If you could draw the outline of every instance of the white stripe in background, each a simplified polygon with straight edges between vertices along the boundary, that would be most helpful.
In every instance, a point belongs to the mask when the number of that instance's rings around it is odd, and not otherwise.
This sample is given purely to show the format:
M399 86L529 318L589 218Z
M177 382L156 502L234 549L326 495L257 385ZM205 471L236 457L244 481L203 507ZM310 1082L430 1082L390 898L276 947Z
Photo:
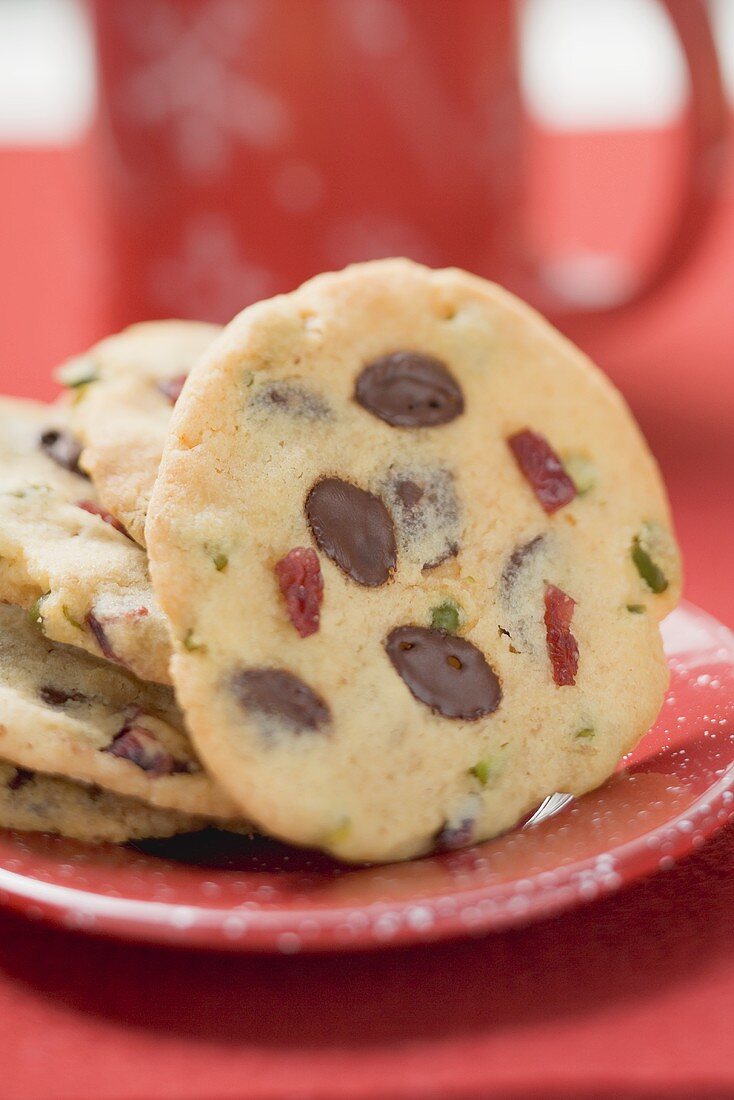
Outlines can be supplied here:
M522 73L524 92L533 115L551 128L573 130L667 125L680 111L687 87L680 50L658 0L524 0L521 7ZM96 96L94 50L89 18L82 0L0 0L0 144L66 144L79 138L91 122ZM734 0L710 0L729 88L734 98Z
M521 25L523 91L532 115L550 128L567 130L659 127L670 123L680 112L686 92L686 80L680 48L661 5L654 0L524 0Z
M80 0L0 0L0 145L54 145L71 143L79 138L90 124L95 104L95 72L93 40L88 13Z

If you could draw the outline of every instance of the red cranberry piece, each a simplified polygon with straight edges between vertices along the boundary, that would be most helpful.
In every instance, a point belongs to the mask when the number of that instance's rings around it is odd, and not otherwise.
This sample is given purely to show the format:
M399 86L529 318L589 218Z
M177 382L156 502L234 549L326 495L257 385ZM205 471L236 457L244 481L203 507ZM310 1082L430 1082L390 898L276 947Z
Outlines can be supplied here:
M508 437L507 442L522 473L534 491L539 503L548 514L552 514L575 498L577 491L573 482L566 472L560 460L546 439L541 435L529 429L524 429Z
M99 516L106 523L122 534L129 538L130 537L127 531L120 521L109 512L93 501L89 500L82 500L77 502L77 506L81 509L93 515Z
M575 601L555 585L548 584L545 591L545 620L547 647L552 667L554 682L560 686L571 686L575 684L579 656L578 645L570 629L571 622L575 605Z
M126 723L107 748L103 750L119 758L127 760L156 777L191 771L188 762L179 761L159 743L152 733L134 719Z
M298 547L293 549L276 564L275 570L281 592L284 596L291 621L301 637L304 638L318 631L320 623L320 608L323 596L323 579L317 554L313 549Z
M167 398L171 405L175 405L181 394L182 390L187 378L186 373L169 378L160 380L157 384L158 390Z

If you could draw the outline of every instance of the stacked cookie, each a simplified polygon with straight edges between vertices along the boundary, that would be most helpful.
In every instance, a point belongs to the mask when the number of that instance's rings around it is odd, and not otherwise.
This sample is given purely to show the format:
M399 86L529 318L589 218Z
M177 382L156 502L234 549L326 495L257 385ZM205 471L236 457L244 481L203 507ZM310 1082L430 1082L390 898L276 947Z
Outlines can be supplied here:
M0 786L0 826L55 832L86 841L118 841L193 831L213 821L239 828L240 810L202 768L193 749L169 680L170 646L166 622L154 599L144 550L129 537L119 520L106 510L79 461L81 449L70 428L70 402L52 406L7 398L0 400Z
M295 292L248 308L225 329L179 321L137 325L63 368L69 397L53 408L6 402L0 597L5 600L6 699L2 758L9 762L3 823L103 839L176 831L203 820L251 820L262 831L354 861L400 859L471 843L507 829L554 790L579 794L601 783L653 721L668 683L658 624L680 594L680 564L659 472L624 402L590 362L527 307L496 287L457 271L437 272L397 259L370 263L316 278ZM61 784L63 795L44 790L35 826L27 809L29 784ZM24 769L65 777L41 780Z

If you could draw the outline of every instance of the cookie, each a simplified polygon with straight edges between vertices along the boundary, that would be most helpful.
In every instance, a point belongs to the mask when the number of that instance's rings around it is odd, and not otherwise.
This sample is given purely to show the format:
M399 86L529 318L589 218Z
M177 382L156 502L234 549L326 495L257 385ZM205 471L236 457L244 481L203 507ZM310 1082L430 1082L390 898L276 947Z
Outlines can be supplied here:
M20 768L0 760L0 827L22 831L51 833L90 843L118 843L155 837L164 837L196 831L206 826L207 822L199 818L157 808L90 786Z
M44 638L19 608L0 605L0 758L22 767L89 783L163 809L218 818L242 817L233 801L203 770L194 752L170 688L140 682L124 670Z
M54 640L75 646L127 667L143 679L169 684L170 645L167 624L153 596L145 552L129 538L116 519L98 503L92 484L79 468L80 446L69 429L63 408L18 400L0 399L0 599L26 608L41 632Z
M92 350L63 367L59 373L60 380L73 388L74 398L71 408L71 427L83 445L81 464L90 475L103 503L139 544L145 545L144 527L148 504L159 465L172 410L188 372L221 330L218 326L197 322L174 320L136 324L96 345Z
M249 308L234 320L191 376L177 408L147 522L153 584L175 635L172 677L198 752L248 815L269 833L352 860L393 860L464 845L503 832L555 790L577 794L599 785L652 722L661 704L668 679L658 624L679 598L680 566L660 473L624 401L591 362L526 305L497 287L456 270L436 271L399 260L370 263L313 279L296 292Z

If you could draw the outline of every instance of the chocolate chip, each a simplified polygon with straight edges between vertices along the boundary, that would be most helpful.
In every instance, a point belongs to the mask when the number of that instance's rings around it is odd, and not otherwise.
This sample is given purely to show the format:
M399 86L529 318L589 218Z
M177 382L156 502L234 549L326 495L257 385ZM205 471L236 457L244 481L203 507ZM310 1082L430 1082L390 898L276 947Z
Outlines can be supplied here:
M467 818L455 824L446 823L436 835L434 842L434 850L438 853L456 850L465 847L471 843L475 822L473 818Z
M398 351L379 358L364 367L358 377L355 392L355 399L365 409L392 426L405 427L425 427L446 424L461 414L464 408L462 391L444 363L434 357L413 351Z
M350 483L337 478L325 478L314 485L307 497L305 507L309 524L318 547L358 584L373 587L385 584L396 565L396 544L393 522L382 499Z
M440 555L423 564L422 569L426 571L432 570L450 558L458 555L458 544L451 542Z
M279 411L295 417L318 420L330 418L331 408L320 395L300 384L293 382L278 381L266 384L258 388L250 403L251 409L269 412Z
M406 510L411 511L415 508L424 496L424 490L412 480L401 480L395 484L395 494Z
M436 629L408 625L395 628L385 641L385 649L396 671L416 698L445 717L469 720L475 720L496 710L502 695L498 678L479 649L467 640Z
M304 682L288 671L274 668L239 669L232 677L231 684L233 692L245 710L273 719L295 733L305 730L317 730L330 722L330 710L322 699Z
M459 552L459 506L452 473L444 468L413 468L393 470L382 487L387 504L393 514L401 550L412 560L418 559L424 570L432 569Z
M34 773L26 768L19 767L7 784L9 790L16 791L24 786L34 778Z
M69 433L55 429L44 432L40 438L40 447L57 465L71 472L88 479L88 475L79 467L79 461L82 451L82 447L78 440Z
M167 398L171 405L175 405L181 393L188 376L185 373L157 381L157 388L161 394Z
M75 691L67 691L47 685L40 688L39 695L42 701L48 705L58 707L64 706L68 702L84 702L88 699L83 693Z
M540 548L544 541L544 536L540 534L527 542L515 548L504 566L500 583L503 596L507 598L510 594L524 565Z

